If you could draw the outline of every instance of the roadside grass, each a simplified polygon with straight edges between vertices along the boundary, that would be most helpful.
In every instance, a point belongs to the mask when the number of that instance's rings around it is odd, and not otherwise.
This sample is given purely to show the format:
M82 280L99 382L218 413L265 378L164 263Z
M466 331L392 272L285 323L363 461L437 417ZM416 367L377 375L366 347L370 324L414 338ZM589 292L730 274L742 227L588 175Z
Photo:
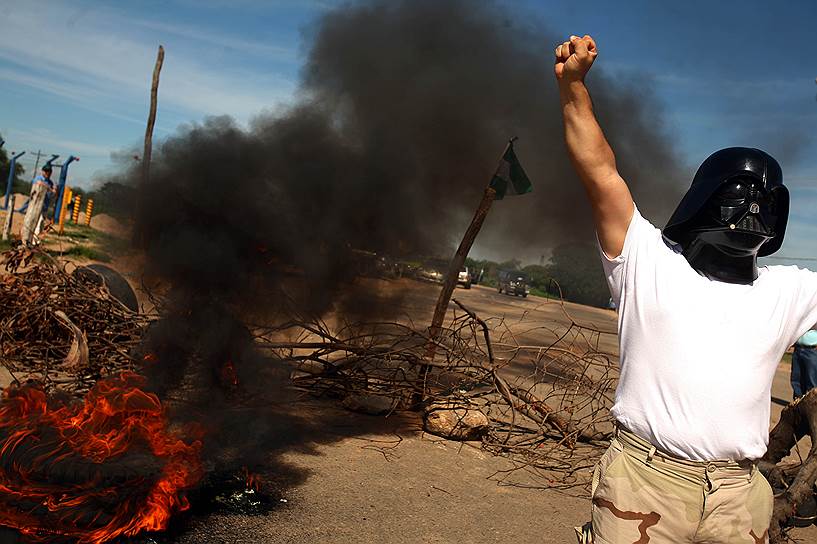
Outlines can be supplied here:
M128 241L105 232L99 231L85 225L65 224L63 236L67 237L79 243L78 247L85 247L86 244L92 244L97 247L97 251L103 254L114 255L120 255L126 253L129 246ZM69 250L65 255L79 254L70 252L74 250Z
M554 296L551 294L544 290L540 289L536 287L531 287L529 292L532 295L548 299L554 299L559 298Z

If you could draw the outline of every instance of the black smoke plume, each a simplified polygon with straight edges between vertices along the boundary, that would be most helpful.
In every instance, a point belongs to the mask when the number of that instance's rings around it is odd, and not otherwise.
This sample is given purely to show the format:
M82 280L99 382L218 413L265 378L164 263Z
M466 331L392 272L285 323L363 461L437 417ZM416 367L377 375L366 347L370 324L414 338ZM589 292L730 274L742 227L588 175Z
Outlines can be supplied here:
M556 242L589 237L591 225L583 193L565 153L558 97L552 70L552 48L563 37L526 17L489 2L411 0L407 1L364 1L329 12L315 23L296 105L279 115L257 117L247 131L228 118L212 118L181 131L158 146L149 186L141 188L136 237L146 248L152 270L184 290L234 302L255 296L260 283L279 284L281 270L291 267L308 278L311 308L326 309L337 297L339 283L350 279L350 249L360 249L397 256L449 255L494 169L508 136L519 136L518 153L534 184L534 194L495 203L478 244L480 248L512 254L533 248L536 255ZM648 90L633 82L614 80L604 74L604 43L590 78L598 115L617 153L618 164L644 213L662 218L678 200L678 163L661 122L660 110Z

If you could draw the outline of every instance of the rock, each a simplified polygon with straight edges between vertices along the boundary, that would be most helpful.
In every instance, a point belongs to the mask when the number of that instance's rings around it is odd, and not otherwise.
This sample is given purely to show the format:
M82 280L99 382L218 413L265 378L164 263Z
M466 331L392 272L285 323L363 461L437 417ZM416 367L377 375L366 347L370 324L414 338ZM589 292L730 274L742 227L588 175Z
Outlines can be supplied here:
M363 393L351 394L343 399L342 405L349 410L356 412L372 415L384 415L394 410L397 404L397 400L386 396Z
M478 440L489 430L489 420L485 414L476 409L437 404L429 407L425 414L424 421L425 431L452 440Z

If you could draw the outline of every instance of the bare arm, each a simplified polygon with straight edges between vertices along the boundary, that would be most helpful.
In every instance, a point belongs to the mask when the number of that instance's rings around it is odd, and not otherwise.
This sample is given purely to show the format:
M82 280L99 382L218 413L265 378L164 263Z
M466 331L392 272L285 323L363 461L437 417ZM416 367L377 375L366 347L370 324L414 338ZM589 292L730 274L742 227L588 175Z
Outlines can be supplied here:
M626 183L618 173L614 154L605 137L594 115L592 101L583 79L592 65L597 53L595 42L586 34L583 38L572 36L571 40L559 45L556 49L555 73L558 81L565 131L565 138L570 158L584 186L592 208L595 225L602 248L609 257L621 255L627 230L634 211L634 204Z

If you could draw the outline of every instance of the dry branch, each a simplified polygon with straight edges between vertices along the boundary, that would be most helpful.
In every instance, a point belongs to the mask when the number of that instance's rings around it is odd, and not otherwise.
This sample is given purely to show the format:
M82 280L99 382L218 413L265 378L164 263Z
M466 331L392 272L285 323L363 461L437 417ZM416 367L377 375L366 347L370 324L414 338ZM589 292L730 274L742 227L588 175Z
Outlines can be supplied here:
M431 333L396 323L352 324L329 333L325 324L294 321L274 329L257 329L257 343L295 367L294 383L313 394L345 399L382 397L393 400L388 406L425 411L448 406L466 413L479 410L489 418L489 431L481 436L484 448L513 458L520 468L537 473L547 484L567 487L585 484L596 457L603 451L603 440L612 429L609 413L617 372L611 359L598 352L598 332L574 323L565 331L553 329L552 335L559 340L550 346L522 346L514 334L554 325L509 324L497 318L483 319L457 300L452 300L461 311L433 340L437 351L434 360L425 358Z

